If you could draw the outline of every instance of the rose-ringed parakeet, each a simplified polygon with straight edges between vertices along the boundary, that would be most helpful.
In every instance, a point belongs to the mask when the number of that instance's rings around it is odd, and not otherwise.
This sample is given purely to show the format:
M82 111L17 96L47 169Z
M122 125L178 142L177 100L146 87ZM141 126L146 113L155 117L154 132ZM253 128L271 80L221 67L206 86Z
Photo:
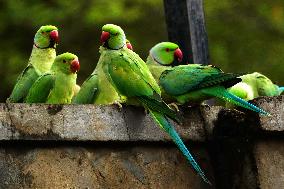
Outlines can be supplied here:
M26 98L25 102L30 103L39 103L60 104L66 104L71 103L71 100L74 94L74 88L76 85L77 71L79 70L80 66L77 56L73 54L69 53L64 53L57 56L55 59L50 71L42 75L35 81L30 90Z
M119 94L126 97L128 101L136 101L142 104L150 113L153 118L163 130L167 132L171 137L187 159L200 176L202 177L205 182L210 183L201 169L188 150L170 122L169 122L168 118L178 121L179 117L161 98L161 92L158 85L144 62L136 53L126 47L126 38L123 30L118 26L111 24L107 24L102 27L101 41L102 41L104 47L113 52L109 54L109 60L101 62L103 70L111 84L113 85Z
M257 72L253 72L255 73L248 74L241 76L242 82L238 83L235 85L229 88L228 89L229 92L247 101L251 100L260 96L277 96L281 94L284 90L284 87L280 87L274 84L269 78L264 75ZM226 106L230 108L234 106L232 104L227 102Z
M173 62L175 58L180 59L182 58L182 53L177 44L169 42L161 42L152 48L147 59L147 65L155 78L161 87L163 99L167 102L175 102L182 104L189 102L197 102L199 103L210 98L215 97L219 98L245 108L252 110L261 114L268 115L268 113L261 109L228 92L226 89L227 88L241 81L241 79L237 78L240 75L231 73L225 73L218 68L211 65L203 66L205 65L195 64L183 65L172 67L170 66Z
M119 104L125 101L125 98L117 93L116 90L111 84L107 78L106 74L103 72L102 63L106 61L110 61L109 57L114 53L117 53L114 51L112 51L102 46L100 48L100 53L101 55L96 67L92 74L85 80L80 89L78 93L79 94L76 94L72 100L72 103L77 104L91 104L104 105L111 104L116 103L114 104ZM127 48L131 50L133 49L131 44L127 39L126 46L122 48ZM103 40L105 39L100 39Z
M50 70L52 64L56 56L56 52L55 48L59 41L58 29L55 26L48 25L40 27L40 28L35 35L34 39L34 43L31 55L29 59L28 65L21 74L18 78L16 83L10 96L7 100L7 102L23 102L30 88L35 81L40 75L45 73Z
M245 83L251 87L253 91L254 98L256 98L260 96L275 96L280 95L283 91L283 87L280 87L274 84L269 78L264 75L257 72L255 72L253 73L244 75L239 78L241 78L243 83Z

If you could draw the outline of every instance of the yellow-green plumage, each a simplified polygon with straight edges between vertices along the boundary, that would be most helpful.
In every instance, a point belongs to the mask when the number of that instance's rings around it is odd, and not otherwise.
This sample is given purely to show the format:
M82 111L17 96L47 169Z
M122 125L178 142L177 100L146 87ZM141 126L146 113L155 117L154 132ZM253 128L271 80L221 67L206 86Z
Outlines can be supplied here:
M275 96L279 95L283 92L282 88L274 84L269 78L264 75L257 72L253 72L255 73L248 74L241 76L242 82L239 83L229 88L228 91L233 94L247 101L256 98L260 96ZM226 103L226 107L232 108L234 105L230 103Z
M253 91L253 98L256 98L260 96L274 96L281 95L279 94L283 91L280 91L278 86L273 83L269 78L264 75L257 72L255 72L253 73L244 75L239 78L241 78L243 83L245 83L251 87Z
M110 62L110 57L115 56L117 52L112 50L107 49L103 47L100 47L100 53L101 55L96 67L94 71L93 72L82 85L80 90L77 95L76 95L72 101L72 103L77 104L93 104L104 105L116 103L121 103L125 101L123 96L119 95L108 79L107 74L103 71L103 67L109 60Z
M11 94L7 100L7 102L23 102L30 88L39 76L49 71L54 60L56 56L55 46L56 48L56 42L50 39L49 33L53 31L57 31L57 28L55 26L51 26L42 26L37 32L35 36L34 43L31 55L28 62L28 65L18 78L16 83ZM44 34L41 32L45 32Z
M74 89L76 86L76 80L77 76L76 72L72 71L71 68L74 61L79 64L77 56L73 54L69 53L63 53L65 54L58 55L55 60L50 71L44 74L37 79L30 89L25 102L30 103L38 103L61 104L67 104L71 103L71 100L74 94Z

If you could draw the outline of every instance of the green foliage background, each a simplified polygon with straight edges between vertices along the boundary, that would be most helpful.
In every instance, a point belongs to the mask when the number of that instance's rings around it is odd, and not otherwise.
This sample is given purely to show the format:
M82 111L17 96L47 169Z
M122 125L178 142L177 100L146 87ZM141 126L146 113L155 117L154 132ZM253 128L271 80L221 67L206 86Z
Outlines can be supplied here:
M42 25L50 24L58 26L60 34L61 42L57 49L58 54L68 51L78 55L81 65L81 69L78 76L78 83L82 83L87 76L91 73L95 66L99 56L98 51L101 26L107 23L119 24L125 31L135 50L141 57L145 59L150 48L158 42L167 40L167 34L162 0L119 0L115 1L97 0L62 0L58 1L52 0L44 1L28 0L30 1L11 0L9 1L0 1L0 102L4 102L10 93L18 76L27 64L33 44L33 37L38 28ZM284 2L280 0L271 1L267 0L241 0L237 1L225 0L204 0L204 4L209 44L211 64L221 67L224 71L239 72L251 72L257 70L267 75L278 83L283 85L284 74L281 73L284 67L281 61L284 57L284 11Z

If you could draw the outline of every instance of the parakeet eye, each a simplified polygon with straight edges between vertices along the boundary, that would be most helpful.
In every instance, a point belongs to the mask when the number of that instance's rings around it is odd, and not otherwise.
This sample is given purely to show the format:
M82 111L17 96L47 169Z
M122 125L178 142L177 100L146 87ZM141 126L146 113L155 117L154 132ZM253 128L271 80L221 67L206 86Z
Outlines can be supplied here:
M63 63L66 63L66 60L63 60Z
M168 52L171 50L168 48L165 49L167 53Z

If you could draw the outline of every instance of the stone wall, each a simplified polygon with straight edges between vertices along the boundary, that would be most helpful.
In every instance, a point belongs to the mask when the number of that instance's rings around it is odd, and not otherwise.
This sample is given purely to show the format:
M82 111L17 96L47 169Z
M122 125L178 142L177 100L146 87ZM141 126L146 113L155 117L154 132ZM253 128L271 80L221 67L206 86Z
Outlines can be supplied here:
M0 188L114 188L203 188L247 188L251 189L258 188L284 188L284 96L260 98L253 102L271 113L271 117L264 117L243 109L231 110L216 106L204 106L180 109L185 118L182 125L175 125L178 131L213 184L213 186L206 185L194 172L185 159L166 134L157 126L142 108L132 107L124 107L120 109L116 106L71 105L15 104L0 104Z

